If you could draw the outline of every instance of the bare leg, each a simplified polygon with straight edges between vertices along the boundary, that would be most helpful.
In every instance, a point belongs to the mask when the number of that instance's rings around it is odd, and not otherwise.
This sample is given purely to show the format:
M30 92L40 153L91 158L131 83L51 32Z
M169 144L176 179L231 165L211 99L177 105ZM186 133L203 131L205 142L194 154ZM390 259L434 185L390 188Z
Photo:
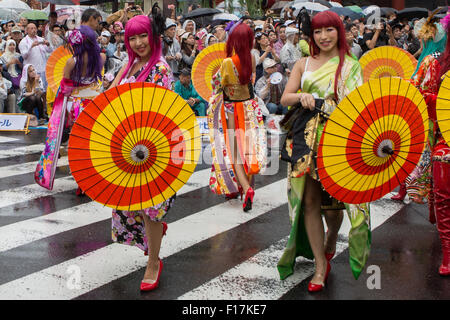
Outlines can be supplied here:
M245 194L250 187L250 183L248 177L245 172L244 165L243 167L243 162L240 157L237 144L236 136L234 133L233 137L234 141L233 145L234 145L232 159L234 166L235 171L238 184L242 186L244 193ZM234 117L230 114L227 120L228 129L230 129L234 130L235 128Z
M305 207L305 225L308 237L315 260L315 273L311 281L314 284L323 284L327 267L327 262L324 251L324 228L321 213L321 189L320 182L316 181L307 175L304 195Z
M328 229L324 246L325 248L325 253L332 253L336 251L336 244L339 230L341 226L343 218L343 210L327 210L324 215Z
M149 217L144 214L141 214L144 220L145 228L145 232L147 237L148 243L149 256L146 270L144 276L145 282L152 283L156 281L158 275L159 267L159 254L161 246L162 238L163 227L161 222L152 221Z

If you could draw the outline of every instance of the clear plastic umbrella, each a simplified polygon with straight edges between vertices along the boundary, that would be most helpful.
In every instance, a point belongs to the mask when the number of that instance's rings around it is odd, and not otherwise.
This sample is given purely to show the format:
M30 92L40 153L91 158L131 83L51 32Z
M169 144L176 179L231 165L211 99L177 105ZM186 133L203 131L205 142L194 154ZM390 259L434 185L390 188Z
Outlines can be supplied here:
M15 10L11 9L4 8L0 8L0 20L8 20L6 21L12 20L16 22L19 20L19 15Z
M17 12L20 13L26 10L31 10L31 8L24 2L20 0L0 0L0 8L5 9L12 9Z

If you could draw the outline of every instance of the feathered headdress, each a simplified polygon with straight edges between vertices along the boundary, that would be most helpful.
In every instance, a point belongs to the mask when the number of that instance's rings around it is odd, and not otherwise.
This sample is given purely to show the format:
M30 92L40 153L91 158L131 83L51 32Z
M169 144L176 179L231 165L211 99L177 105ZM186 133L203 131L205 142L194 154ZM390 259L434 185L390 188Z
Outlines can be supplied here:
M430 39L434 39L438 30L437 22L438 24L440 19L434 16L440 11L439 7L438 9L434 10L431 14L426 20L422 22L423 24L421 28L419 30L417 36L425 41L429 40ZM420 22L419 20L418 25Z

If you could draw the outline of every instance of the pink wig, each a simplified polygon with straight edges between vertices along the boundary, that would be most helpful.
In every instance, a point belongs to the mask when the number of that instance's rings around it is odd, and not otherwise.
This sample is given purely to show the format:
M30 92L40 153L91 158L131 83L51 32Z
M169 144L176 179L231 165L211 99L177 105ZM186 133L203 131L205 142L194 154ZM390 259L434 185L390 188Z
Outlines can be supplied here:
M151 19L147 16L143 15L139 15L134 17L128 21L125 27L125 37L124 41L126 46L129 59L127 66L124 71L122 75L120 81L127 75L135 59L138 55L132 50L129 43L129 39L131 36L138 35L143 33L147 33L150 46L151 46L151 55L147 65L143 71L139 75L135 81L145 81L149 74L151 70L161 59L162 51L161 40L158 34L154 35L151 24L152 23Z
M339 62L337 70L335 75L335 79L334 90L336 100L337 98L337 86L339 75L340 75L345 58L345 54L351 57L350 48L346 41L345 29L343 23L340 18L337 14L331 11L324 11L319 13L312 19L311 24L310 44L310 48L311 56L315 56L320 53L320 49L315 42L313 34L315 29L319 29L329 27L333 27L337 29L338 33L338 40L337 45L339 52Z
M239 79L241 84L247 84L251 81L252 73L252 65L251 50L253 46L254 38L254 34L251 28L247 24L241 23L231 31L226 44L226 49L227 57L231 57L233 54L237 54L239 58L241 69L239 75Z

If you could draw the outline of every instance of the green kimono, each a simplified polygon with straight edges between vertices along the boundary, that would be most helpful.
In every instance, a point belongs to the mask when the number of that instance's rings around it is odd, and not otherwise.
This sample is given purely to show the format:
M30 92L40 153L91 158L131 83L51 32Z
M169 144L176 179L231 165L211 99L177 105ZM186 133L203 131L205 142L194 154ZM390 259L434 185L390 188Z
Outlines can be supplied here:
M191 98L199 99L200 101L191 107L194 112L195 112L197 116L206 116L206 110L207 104L196 91L194 87L191 82L188 88L181 84L179 80L175 83L174 92L180 95L183 99L187 100Z
M311 249L304 222L304 206L303 199L306 177L307 173L314 179L318 180L314 158L310 157L304 157L293 166L288 162L288 202L290 219L292 226L287 246L277 266L280 276L282 280L293 274L296 257L302 256L308 259L314 259L313 253ZM305 72L303 76L302 92L314 94L327 101L322 109L330 114L334 109L336 104L333 100L338 102L357 87L363 83L362 71L358 61L346 55L337 89L338 99L334 99L334 83L335 75L339 61L339 57L334 57L314 72ZM351 223L351 228L349 235L350 264L354 277L358 278L368 258L371 243L370 214L369 204L344 204L332 198L331 204L323 205L321 210L345 208ZM321 122L318 116L309 121L305 130L308 137L307 142L316 155L325 123ZM292 153L292 149L288 150L291 144L288 140L286 146L288 153Z

